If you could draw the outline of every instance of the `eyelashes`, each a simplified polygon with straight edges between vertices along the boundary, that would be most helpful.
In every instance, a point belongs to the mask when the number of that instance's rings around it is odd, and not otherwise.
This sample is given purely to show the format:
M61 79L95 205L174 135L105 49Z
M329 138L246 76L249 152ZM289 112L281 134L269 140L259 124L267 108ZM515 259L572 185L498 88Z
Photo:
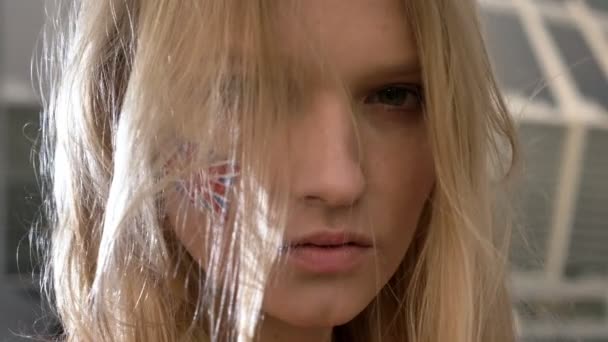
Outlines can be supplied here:
M424 94L423 87L419 84L398 83L396 84L390 84L374 90L364 98L364 103L369 105L378 106L383 109L388 111L409 112L414 112L421 111L424 105Z
M424 86L418 82L396 82L385 84L376 88L371 89L363 98L363 103L370 105L376 105L390 111L406 111L408 112L419 111L423 108L425 101L424 90ZM218 94L221 98L223 103L227 107L237 99L248 88L252 85L247 83L240 74L236 73L231 75L227 75L219 84L218 89ZM294 89L298 88L295 82L287 82ZM293 90L294 98L298 93Z

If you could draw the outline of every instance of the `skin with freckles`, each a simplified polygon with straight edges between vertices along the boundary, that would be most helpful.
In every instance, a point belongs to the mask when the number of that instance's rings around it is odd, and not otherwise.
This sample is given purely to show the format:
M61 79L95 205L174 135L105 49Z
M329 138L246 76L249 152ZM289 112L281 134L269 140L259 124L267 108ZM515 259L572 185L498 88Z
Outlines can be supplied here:
M415 42L401 0L312 0L300 2L300 16L317 37L319 52L347 88L352 98L345 97L341 88L330 82L319 82L299 115L293 117L284 131L288 144L275 156L281 172L289 172L289 204L285 241L291 241L318 231L356 233L371 240L373 245L364 252L356 266L343 272L315 273L293 266L288 257L274 271L263 303L264 319L261 330L261 341L329 341L333 327L347 323L366 308L392 276L404 258L415 232L422 212L434 186L434 173L432 157L428 143L423 107L421 76ZM176 233L194 259L200 259L203 254L199 226L194 221ZM298 40L294 38L293 54L297 54ZM293 32L288 22L284 32ZM213 211L206 208L201 215Z

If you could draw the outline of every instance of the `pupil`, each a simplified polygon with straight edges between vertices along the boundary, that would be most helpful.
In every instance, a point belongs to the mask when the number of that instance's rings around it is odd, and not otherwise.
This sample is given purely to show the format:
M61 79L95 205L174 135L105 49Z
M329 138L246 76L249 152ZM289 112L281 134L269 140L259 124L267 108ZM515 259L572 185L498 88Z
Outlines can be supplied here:
M393 87L394 88L389 88L383 91L381 95L382 102L383 102L387 104L397 106L402 105L405 100L406 94L404 90L402 89L397 88Z

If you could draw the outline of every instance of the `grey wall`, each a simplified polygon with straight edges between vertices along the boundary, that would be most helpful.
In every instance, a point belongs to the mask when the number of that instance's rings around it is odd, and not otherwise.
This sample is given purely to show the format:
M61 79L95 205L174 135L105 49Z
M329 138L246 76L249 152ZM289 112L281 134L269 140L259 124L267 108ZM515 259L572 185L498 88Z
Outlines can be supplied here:
M23 340L15 335L20 333L31 334L35 318L40 317L39 311L40 301L32 287L27 284L26 277L15 275L10 276L5 273L7 262L7 246L5 246L7 234L7 216L6 209L9 202L6 189L9 184L9 168L11 164L8 152L15 146L7 140L10 135L9 112L10 107L31 106L35 107L37 100L32 90L31 73L31 58L43 24L45 3L52 0L0 0L0 342Z
M0 81L0 101L22 102L30 102L34 100L30 78L31 57L43 25L45 4L51 1L39 0L0 0Z

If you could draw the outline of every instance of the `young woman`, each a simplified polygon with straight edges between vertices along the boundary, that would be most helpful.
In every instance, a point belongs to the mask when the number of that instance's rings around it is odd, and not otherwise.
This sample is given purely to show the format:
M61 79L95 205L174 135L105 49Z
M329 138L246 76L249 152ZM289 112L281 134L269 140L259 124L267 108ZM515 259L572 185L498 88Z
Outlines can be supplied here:
M509 232L508 215L501 209L509 174L517 158L514 128L495 83L481 37L475 0L107 0L58 5L55 38L46 59L51 91L45 108L43 166L47 182L48 214L51 230L46 279L67 341L453 341L514 341L510 302L505 286Z

